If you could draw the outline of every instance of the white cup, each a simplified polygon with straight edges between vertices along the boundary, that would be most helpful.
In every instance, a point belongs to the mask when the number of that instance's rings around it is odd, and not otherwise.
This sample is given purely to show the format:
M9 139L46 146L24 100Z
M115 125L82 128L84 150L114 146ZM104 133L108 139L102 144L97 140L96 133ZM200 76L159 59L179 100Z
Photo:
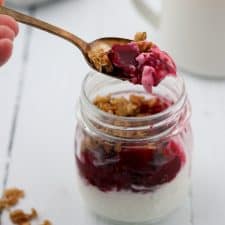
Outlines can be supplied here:
M225 0L162 0L162 6L159 14L150 3L157 0L133 0L133 2L141 13L159 30L160 44L162 48L169 52L169 54L173 56L179 67L194 74L196 74L213 78L220 77L225 78Z

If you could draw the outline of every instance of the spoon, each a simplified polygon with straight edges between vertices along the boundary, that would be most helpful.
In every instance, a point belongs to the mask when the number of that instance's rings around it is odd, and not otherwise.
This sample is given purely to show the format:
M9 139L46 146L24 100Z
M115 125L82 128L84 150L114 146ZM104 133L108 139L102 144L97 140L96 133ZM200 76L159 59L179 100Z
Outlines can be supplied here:
M106 37L98 39L95 40L89 43L88 43L82 39L75 35L63 29L43 21L27 15L21 13L12 9L7 8L3 6L0 6L0 14L3 14L8 15L12 17L19 22L26 24L45 31L60 37L70 42L80 49L86 61L90 67L99 72L96 68L95 66L90 59L89 54L99 49L101 49L105 51L108 51L113 45L118 44L126 44L132 41L131 40L117 37ZM111 76L112 76L112 73L108 73L110 74L105 74ZM123 79L125 78L118 77L117 75L117 78Z

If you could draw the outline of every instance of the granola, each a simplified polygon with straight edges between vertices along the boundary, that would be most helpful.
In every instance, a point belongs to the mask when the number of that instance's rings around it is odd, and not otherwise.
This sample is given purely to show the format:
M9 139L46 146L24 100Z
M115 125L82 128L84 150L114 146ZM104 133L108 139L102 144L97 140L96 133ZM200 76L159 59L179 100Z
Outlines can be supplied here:
M88 54L89 59L91 62L99 72L103 72L110 73L113 71L113 66L108 56L108 54L106 50L100 48L93 51L90 51Z
M10 218L13 223L16 224L21 225L19 224L27 223L36 218L37 218L38 215L35 209L32 208L31 211L31 213L26 213L22 210L18 209L11 212L10 213Z
M45 220L41 225L52 225L52 224L49 220Z
M3 194L2 198L0 200L0 211L6 208L8 208L14 206L18 203L19 199L24 197L24 191L16 188L12 188L10 189L6 189Z
M26 213L22 210L18 209L11 212L10 211L10 216L9 214L11 221L15 224L20 225L26 223L24 224L28 223L28 225L30 221L38 217L37 211L36 210L32 208L31 211L31 213Z
M147 38L147 33L145 32L138 32L135 34L134 41L138 42L141 41L145 41Z
M129 99L128 99L124 97L113 97L110 95L106 96L102 96L104 97L98 96L96 97L93 103L97 107L101 110L114 115L126 117L138 117L142 116L151 115L151 108L153 108L155 104L159 103L157 99L157 98L152 97L154 98L147 99L146 100L144 96L134 95L130 95ZM145 108L147 110L141 110Z
M24 191L20 189L16 188L8 188L10 189L6 189L3 193L3 195L0 199L0 212L6 209L9 209L17 204L20 198L23 198L25 195ZM9 216L12 222L13 223L17 225L31 225L31 221L39 216L36 210L32 208L31 211L31 213L25 213L23 210L19 209L12 211L8 210L7 212L9 212ZM44 222L40 225L52 225L52 223L48 220L44 220Z

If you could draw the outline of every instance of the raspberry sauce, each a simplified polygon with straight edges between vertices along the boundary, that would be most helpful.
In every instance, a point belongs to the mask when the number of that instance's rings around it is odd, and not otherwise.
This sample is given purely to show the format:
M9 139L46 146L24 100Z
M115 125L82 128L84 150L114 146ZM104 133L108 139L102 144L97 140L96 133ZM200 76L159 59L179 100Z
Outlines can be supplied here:
M148 93L152 93L152 86L157 86L165 77L169 75L176 76L176 66L173 60L167 53L163 51L157 46L153 44L150 48L144 51L140 48L140 44L143 45L151 45L151 43L146 41L140 42L132 42L125 45L114 45L110 51L109 50L108 56L114 68L113 74L118 77L122 77L129 80L135 84L142 84Z
M175 178L185 161L185 156L183 151L179 145L174 141L172 140L164 146L157 149L145 148L133 145L133 146L122 147L120 152L107 152L102 148L93 150L87 149L81 152L79 158L76 157L78 167L80 175L88 181L88 183L98 187L100 190L105 192L115 190L119 191L122 190L129 190L135 192L146 192L151 191L156 186L169 182Z

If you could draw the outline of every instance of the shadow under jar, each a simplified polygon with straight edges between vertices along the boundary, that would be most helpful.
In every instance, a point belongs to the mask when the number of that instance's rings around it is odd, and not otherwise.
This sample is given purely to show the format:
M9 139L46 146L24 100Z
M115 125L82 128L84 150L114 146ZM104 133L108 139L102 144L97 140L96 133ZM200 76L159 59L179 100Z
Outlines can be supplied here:
M181 205L186 199L189 187L192 144L192 134L189 120L190 116L190 106L187 97L184 84L181 78L168 77L155 88L152 94L146 93L142 86L109 78L95 72L90 72L86 77L83 83L79 106L78 119L75 141L75 154L78 171L78 183L81 195L85 203L90 210L96 214L112 221L126 224L152 222L160 220L172 212ZM162 107L152 115L137 117L125 117L113 115L102 111L93 104L94 99L98 96L105 96L109 94L114 97L123 97L127 98L132 94L143 96L148 99L157 97L163 101L167 107Z

